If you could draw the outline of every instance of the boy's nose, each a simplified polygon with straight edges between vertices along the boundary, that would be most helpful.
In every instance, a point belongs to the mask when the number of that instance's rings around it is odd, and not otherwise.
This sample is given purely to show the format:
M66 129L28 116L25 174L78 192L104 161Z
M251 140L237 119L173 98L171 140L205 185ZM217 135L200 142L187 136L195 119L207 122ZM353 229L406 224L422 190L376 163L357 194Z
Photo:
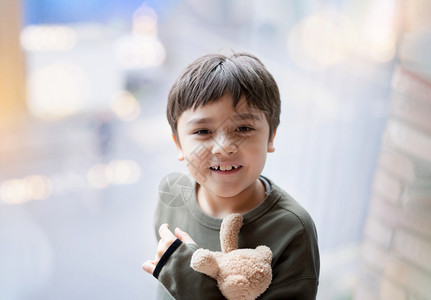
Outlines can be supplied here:
M234 142L234 140L227 135L223 134L219 134L216 138L213 139L212 152L212 154L231 154L236 152L237 151L237 147Z

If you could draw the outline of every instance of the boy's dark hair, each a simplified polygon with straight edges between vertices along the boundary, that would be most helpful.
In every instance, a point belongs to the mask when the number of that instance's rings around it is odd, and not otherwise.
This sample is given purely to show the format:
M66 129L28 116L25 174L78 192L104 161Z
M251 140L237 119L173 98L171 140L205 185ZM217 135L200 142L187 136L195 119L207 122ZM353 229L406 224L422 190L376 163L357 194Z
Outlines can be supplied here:
M270 127L270 131L269 135L271 139L273 133L279 124L280 108L281 104L278 87L273 77L259 59L251 54L247 53L233 53L230 57L219 54L211 54L203 56L199 58L187 66L182 74L176 81L172 87L168 96L167 113L167 118L173 133L178 141L177 123L178 119L183 112L191 108L195 109L199 107L218 100L225 95L231 95L233 99L233 106L235 107L243 96L249 106L257 108L264 112Z

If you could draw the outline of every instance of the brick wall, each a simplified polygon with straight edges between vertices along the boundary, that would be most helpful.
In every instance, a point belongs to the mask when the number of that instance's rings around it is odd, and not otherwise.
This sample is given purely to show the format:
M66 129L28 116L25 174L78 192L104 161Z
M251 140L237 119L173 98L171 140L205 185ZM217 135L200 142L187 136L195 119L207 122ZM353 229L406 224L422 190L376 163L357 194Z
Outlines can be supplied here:
M431 54L431 1L417 0L403 1L404 11L404 31L400 44L398 64L393 77L390 113L384 135L380 157L374 180L373 193L366 222L361 250L362 261L354 299L387 299L394 300L431 299Z

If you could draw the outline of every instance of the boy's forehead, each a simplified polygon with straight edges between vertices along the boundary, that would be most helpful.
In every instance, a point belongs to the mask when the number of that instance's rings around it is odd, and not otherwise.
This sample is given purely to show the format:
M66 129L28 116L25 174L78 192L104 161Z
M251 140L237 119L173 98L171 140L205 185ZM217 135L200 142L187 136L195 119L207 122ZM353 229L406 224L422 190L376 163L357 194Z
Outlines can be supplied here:
M240 113L248 112L251 113L259 114L262 112L258 108L253 106L249 105L244 96L235 104L232 96L227 95L217 100L212 101L205 104L190 108L194 112L204 111L213 109L217 109L218 107L222 106L226 109L230 109L235 112Z
M226 100L220 101L216 101L185 110L179 117L184 117L187 119L206 119L204 116L214 114L221 115L239 120L244 119L248 119L259 120L264 115L262 111L255 107L249 105L245 100L240 100L235 106L233 100Z

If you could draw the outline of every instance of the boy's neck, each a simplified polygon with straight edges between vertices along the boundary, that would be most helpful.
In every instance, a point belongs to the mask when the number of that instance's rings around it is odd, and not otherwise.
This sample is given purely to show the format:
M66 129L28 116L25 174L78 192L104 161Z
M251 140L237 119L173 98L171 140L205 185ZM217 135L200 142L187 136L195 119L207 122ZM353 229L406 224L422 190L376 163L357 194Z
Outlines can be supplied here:
M197 200L198 204L203 211L204 212L209 215L216 218L222 218L231 213L238 213L243 214L258 206L265 198L265 189L264 185L260 179L256 179L255 183L234 197L220 197L215 195L198 184L197 185Z

